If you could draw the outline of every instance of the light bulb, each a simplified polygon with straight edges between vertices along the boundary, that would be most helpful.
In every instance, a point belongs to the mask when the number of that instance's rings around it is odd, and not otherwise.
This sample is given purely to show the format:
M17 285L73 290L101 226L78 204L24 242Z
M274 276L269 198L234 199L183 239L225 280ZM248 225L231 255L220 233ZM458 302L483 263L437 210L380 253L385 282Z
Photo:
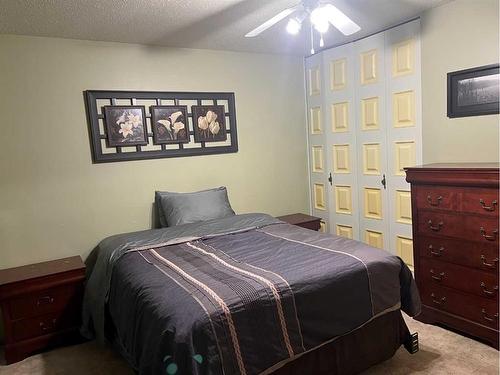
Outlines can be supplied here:
M324 47L324 42L323 37L321 34L319 45L321 48Z
M329 22L325 12L323 8L321 7L317 7L311 12L310 16L310 20L316 30L320 33L324 33L328 31L329 27Z
M287 32L293 35L295 35L299 33L301 28L301 23L295 18L291 18L288 22L287 26L286 27Z

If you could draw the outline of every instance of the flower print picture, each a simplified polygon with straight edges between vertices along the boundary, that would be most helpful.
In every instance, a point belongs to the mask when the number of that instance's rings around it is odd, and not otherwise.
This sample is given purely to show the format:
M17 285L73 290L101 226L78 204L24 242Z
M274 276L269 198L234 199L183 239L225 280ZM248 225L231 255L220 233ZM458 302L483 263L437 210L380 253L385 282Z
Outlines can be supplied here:
M143 106L105 106L104 110L107 138L107 143L109 147L125 146L148 145L145 127L145 111Z
M150 106L151 116L151 121L153 133L153 139L155 144L189 143L189 132L187 116L187 106Z
M196 142L212 142L225 141L227 137L225 119L225 110L224 106L214 105L202 105L200 106L192 106L194 138Z

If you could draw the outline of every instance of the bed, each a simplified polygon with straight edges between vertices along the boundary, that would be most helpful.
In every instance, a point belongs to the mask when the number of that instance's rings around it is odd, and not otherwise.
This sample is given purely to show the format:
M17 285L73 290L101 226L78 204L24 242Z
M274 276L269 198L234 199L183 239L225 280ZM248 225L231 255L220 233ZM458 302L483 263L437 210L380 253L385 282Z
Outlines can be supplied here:
M374 364L390 358L402 344L414 351L415 339L408 331L401 314L401 309L412 317L420 313L420 301L411 272L398 257L355 241L290 225L264 214L245 214L164 228L118 235L103 240L96 249L89 265L84 301L82 334L87 337L113 343L138 374L333 374L355 374Z

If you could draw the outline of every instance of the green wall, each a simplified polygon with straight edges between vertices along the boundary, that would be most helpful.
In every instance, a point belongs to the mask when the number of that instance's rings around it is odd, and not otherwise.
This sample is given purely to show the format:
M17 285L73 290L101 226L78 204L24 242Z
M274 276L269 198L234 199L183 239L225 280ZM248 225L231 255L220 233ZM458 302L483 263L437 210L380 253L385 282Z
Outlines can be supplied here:
M455 0L424 13L421 19L422 31L422 92L423 124L423 158L425 163L440 162L486 162L499 160L499 115L493 115L448 119L447 114L447 73L455 71L499 62L499 0Z
M154 190L189 191L223 185L227 185L231 202L236 212L264 212L276 215L308 210L307 176L303 76L303 61L300 57L165 48L125 44L2 35L0 39L0 114L1 128L0 165L0 269L78 254L85 257L100 240L113 234L150 228ZM99 164L92 164L82 91L86 89L184 91L235 91L239 146L240 152L231 154Z

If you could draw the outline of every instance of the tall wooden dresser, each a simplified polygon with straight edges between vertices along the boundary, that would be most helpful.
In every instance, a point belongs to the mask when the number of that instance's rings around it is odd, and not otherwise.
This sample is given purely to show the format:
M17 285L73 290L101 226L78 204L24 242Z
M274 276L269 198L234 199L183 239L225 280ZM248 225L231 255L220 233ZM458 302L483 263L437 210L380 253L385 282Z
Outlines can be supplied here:
M406 169L407 180L411 185L415 277L422 300L422 313L416 318L426 323L439 323L483 340L487 342L498 349L499 309L499 165L495 163L467 163L465 164L432 164Z

